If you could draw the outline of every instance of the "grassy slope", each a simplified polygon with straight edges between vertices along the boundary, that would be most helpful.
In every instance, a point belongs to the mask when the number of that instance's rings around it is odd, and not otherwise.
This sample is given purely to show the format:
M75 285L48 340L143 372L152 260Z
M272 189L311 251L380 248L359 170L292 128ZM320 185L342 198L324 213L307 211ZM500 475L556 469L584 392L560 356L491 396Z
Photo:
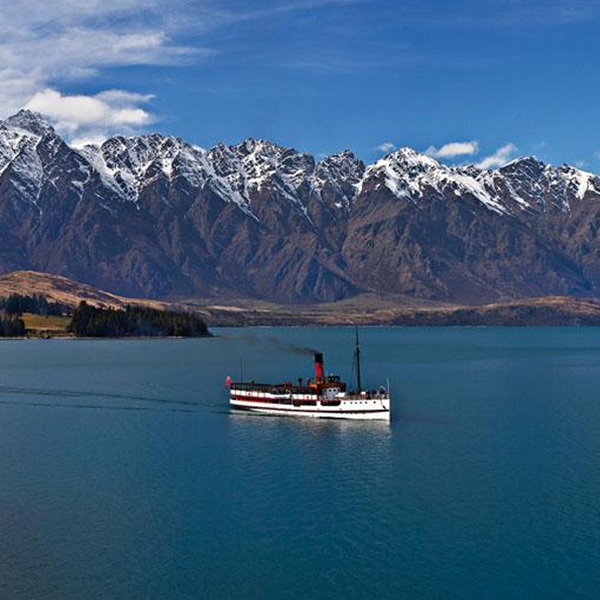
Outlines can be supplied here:
M0 296L7 296L14 292L26 295L40 294L48 299L75 308L81 300L86 300L90 305L117 308L123 308L128 304L136 304L159 308L165 308L168 303L150 300L127 298L89 286L60 276L30 271L17 271L0 276Z
M67 335L67 329L71 321L71 317L66 316L45 316L28 313L23 313L22 318L25 324L26 329L30 331L44 333L51 333L57 335Z

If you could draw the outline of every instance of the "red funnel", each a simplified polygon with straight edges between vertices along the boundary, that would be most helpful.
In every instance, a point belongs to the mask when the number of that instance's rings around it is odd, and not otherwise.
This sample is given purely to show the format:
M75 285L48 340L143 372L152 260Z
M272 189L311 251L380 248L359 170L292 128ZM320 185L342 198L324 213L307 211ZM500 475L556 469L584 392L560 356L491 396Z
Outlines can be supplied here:
M315 377L317 382L322 382L325 378L323 353L315 353Z

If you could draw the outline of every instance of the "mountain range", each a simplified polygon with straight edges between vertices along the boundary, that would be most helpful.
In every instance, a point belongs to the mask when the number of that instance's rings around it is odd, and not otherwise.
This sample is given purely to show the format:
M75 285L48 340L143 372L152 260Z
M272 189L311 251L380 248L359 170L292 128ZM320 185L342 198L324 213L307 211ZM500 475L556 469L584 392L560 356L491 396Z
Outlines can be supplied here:
M405 147L368 166L348 150L317 161L312 155L253 138L232 146L220 145L206 151L179 138L156 134L127 137L119 136L79 149L71 148L40 115L24 110L0 123L0 272L29 270L60 274L122 295L166 299L189 298L251 298L283 303L331 302L363 294L393 295L436 302L473 304L543 296L598 296L600 287L600 177L568 165L551 166L531 157L520 158L494 171L469 166L450 166Z

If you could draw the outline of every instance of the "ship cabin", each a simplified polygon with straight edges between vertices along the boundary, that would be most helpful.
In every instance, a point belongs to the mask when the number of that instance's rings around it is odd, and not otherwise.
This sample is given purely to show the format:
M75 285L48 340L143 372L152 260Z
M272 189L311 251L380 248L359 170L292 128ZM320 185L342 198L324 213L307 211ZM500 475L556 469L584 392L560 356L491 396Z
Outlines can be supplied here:
M325 375L323 353L315 353L315 368L314 379L309 377L305 380L298 378L296 385L290 381L285 381L280 384L267 384L252 382L233 382L228 385L236 393L246 396L252 394L261 398L275 398L282 403L294 401L303 403L321 400L325 402L339 402L338 394L346 392L346 383L342 382L339 375Z
M337 395L346 391L346 384L342 381L338 375L325 375L324 361L322 353L315 353L315 378L314 382L308 381L308 387L313 390L322 400L329 401L334 401Z

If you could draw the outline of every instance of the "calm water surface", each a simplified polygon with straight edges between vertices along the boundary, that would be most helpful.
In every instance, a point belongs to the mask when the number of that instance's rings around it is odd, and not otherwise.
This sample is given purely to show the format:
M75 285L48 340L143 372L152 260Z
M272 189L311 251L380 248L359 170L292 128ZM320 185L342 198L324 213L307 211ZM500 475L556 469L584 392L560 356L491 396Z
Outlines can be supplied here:
M328 370L349 375L352 331L342 328L266 328L249 330L220 330L218 340L30 341L0 343L0 599L7 600L323 599L567 599L600 597L600 330L582 328L364 329L365 378L375 386L389 377L394 398L392 424L317 421L229 414L224 378L237 373L241 356L247 378L280 380L310 374L311 359L286 352L283 344L306 345L324 350Z

